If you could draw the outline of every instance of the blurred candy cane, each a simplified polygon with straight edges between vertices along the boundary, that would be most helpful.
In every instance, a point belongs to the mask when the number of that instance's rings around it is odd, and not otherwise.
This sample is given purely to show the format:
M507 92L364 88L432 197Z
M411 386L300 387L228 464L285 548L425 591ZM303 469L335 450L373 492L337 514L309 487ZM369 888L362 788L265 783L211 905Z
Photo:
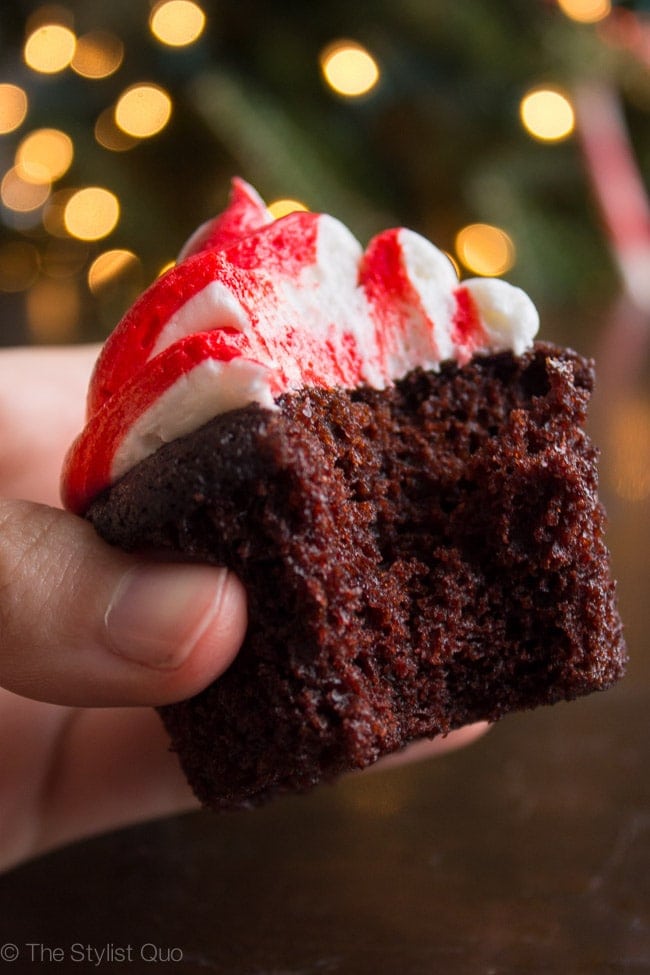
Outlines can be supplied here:
M634 303L645 312L650 313L650 201L633 152L620 100L612 88L603 84L594 83L577 88L574 95L578 132L587 168L607 232L614 257L618 265L625 290Z

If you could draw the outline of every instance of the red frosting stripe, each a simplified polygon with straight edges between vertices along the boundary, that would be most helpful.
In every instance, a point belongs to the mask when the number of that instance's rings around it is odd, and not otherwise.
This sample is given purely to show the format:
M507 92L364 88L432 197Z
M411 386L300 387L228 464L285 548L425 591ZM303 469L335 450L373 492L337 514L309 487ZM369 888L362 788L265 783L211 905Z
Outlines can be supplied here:
M136 301L107 340L98 359L89 388L88 405L88 416L93 414L147 363L160 333L175 312L216 278L224 259L219 251L201 253L176 266L154 282Z
M318 231L322 215L313 212L297 211L289 214L268 227L244 237L226 249L225 256L230 263L240 268L248 270L262 269L268 274L280 275L284 278L295 279L303 268L316 263Z
M459 286L454 293L456 307L453 319L453 327L452 338L458 349L457 357L460 363L469 361L475 349L480 348L487 342L487 337L481 321L480 314L475 301L468 289L463 286Z
M91 500L112 481L111 472L115 454L126 432L144 412L181 377L209 358L225 362L249 353L249 342L243 332L220 330L212 332L189 335L154 358L135 375L125 382L118 396L111 397L92 415L82 433L73 444L65 460L62 484L62 499L65 507L77 513L83 513Z
M431 346L436 324L430 320L423 303L422 298L409 276L401 236L401 228L386 230L371 240L363 256L359 277L372 311L382 361L387 362L391 353L398 347L403 336L405 319L410 319L412 332L416 323L424 341Z

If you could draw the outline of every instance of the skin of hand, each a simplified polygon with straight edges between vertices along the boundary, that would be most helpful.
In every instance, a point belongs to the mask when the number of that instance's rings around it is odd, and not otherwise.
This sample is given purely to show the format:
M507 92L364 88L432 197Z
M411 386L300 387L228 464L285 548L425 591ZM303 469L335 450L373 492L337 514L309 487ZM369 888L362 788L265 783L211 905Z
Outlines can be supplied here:
M87 384L98 350L95 346L0 350L0 715L0 868L6 868L63 843L143 820L197 807L169 745L163 727L152 706L179 700L198 692L226 670L240 647L246 628L246 601L243 587L230 571L213 567L148 563L106 545L85 521L60 509L59 480L64 453L83 425ZM399 760L447 750L472 740L484 729L476 724L450 734L447 738L411 746Z

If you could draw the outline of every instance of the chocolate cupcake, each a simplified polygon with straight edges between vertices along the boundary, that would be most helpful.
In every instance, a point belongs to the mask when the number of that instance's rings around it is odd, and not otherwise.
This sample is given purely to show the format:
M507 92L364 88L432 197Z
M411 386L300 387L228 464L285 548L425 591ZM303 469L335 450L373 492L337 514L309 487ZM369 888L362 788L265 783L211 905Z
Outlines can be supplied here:
M362 768L416 739L445 733L461 725L603 689L622 675L625 651L604 539L604 515L597 498L596 454L583 428L593 381L592 365L574 352L533 342L538 317L527 295L499 280L458 281L445 256L409 230L386 231L363 252L343 226L328 216L298 212L274 222L254 190L237 180L229 209L190 240L180 263L139 300L107 342L91 382L88 425L70 451L64 474L64 499L110 542L128 550L230 566L249 592L249 628L241 651L225 675L195 698L159 709L188 780L203 803L214 808L255 805L279 791L303 790L352 768Z

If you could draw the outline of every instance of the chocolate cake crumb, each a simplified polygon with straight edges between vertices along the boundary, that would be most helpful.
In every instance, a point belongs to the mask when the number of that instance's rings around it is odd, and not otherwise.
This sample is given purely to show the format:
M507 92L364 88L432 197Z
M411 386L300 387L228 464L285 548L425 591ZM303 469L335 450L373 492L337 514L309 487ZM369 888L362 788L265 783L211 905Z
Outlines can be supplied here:
M593 383L593 365L575 353L540 343L519 358L508 352L476 358L461 368L450 362L436 372L413 371L390 389L307 389L281 397L275 412L252 405L219 416L197 431L158 450L95 501L87 515L103 537L124 549L228 566L245 582L249 601L249 627L243 647L228 671L195 698L158 709L189 781L201 802L215 809L259 804L277 792L305 789L345 771L366 766L415 739L443 734L468 722L497 719L511 711L568 699L610 686L624 672L625 650L604 539L604 514L597 497L596 453L582 426Z

